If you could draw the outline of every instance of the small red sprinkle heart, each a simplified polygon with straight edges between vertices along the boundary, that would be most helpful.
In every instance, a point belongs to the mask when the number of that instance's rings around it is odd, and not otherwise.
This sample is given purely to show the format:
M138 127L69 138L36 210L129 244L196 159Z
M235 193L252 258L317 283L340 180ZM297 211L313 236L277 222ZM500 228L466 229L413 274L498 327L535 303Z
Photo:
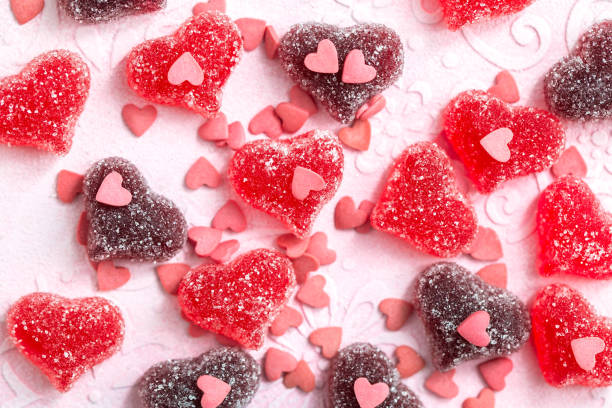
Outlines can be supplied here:
M579 367L588 372L593 370L596 364L596 356L605 350L606 346L605 341L598 337L583 337L571 341L570 344L574 358Z
M455 373L455 369L444 372L434 371L427 379L425 383L425 387L430 391L438 396L442 398L450 399L456 397L459 393L459 389L457 385L453 380L453 377Z
M478 368L487 385L494 391L501 391L506 387L505 378L513 369L513 363L509 358L501 357L479 364Z
M262 133L272 139L278 138L282 133L282 126L280 118L276 114L273 106L269 105L254 116L249 123L248 129L251 134L255 135L262 134Z
M357 119L352 126L342 128L338 133L339 139L347 146L360 151L365 151L369 148L371 136L371 127L369 121L362 119Z
M490 323L490 315L485 311L478 311L471 314L457 327L457 331L465 340L478 347L485 347L489 345L490 341L490 337L486 330Z
M128 269L123 267L115 267L113 261L102 261L96 266L97 273L98 289L101 291L108 291L116 289L122 286L128 282L130 278L130 273Z
M268 381L275 381L281 378L282 374L294 371L297 367L298 361L289 353L272 347L267 350L264 359L264 372Z
M290 233L281 235L277 238L276 242L278 246L285 249L288 257L293 259L301 257L306 251L309 245L310 241L310 237L304 238L305 239L298 238L294 235Z
M229 229L235 232L242 232L246 230L247 223L246 218L242 210L234 200L228 200L225 205L218 210L211 223L212 227L222 231Z
M358 209L367 213L367 221L361 226L355 228L356 232L361 233L366 233L372 230L372 227L370 223L370 216L376 204L374 202L367 200L363 200L359 205Z
M396 367L399 373L401 378L407 378L413 375L421 370L425 367L425 361L413 348L408 346L403 345L398 347L395 351L395 355L398 361Z
M216 10L225 13L226 9L226 0L208 0L208 2L202 2L198 3L194 6L192 11L194 16L204 12Z
M336 259L336 252L333 250L327 248L328 242L327 235L323 232L317 232L311 236L306 252L307 253L317 258L321 266L332 264Z
M310 254L306 253L299 257L292 260L293 265L296 276L296 280L298 284L303 284L308 278L310 273L315 271L319 269L320 263L318 259Z
M331 359L336 355L340 347L342 336L342 327L326 327L314 330L309 336L308 339L312 345L321 347L321 354L326 358Z
M201 86L204 80L204 73L200 65L190 52L185 52L172 64L167 74L169 83L173 85L180 85L184 82L188 82L195 86Z
M571 146L566 150L564 151L556 163L551 167L552 174L557 178L567 175L572 174L577 177L582 178L586 177L587 173L587 164L577 148L575 146Z
M220 111L217 116L213 118L208 119L205 123L200 126L198 130L198 136L202 139L208 141L227 141L228 137L229 137L228 130L227 118L225 114Z
M218 187L221 181L221 176L212 164L204 157L200 157L189 169L185 177L185 183L188 188L194 190L206 185L211 188L215 188Z
M318 108L312 96L303 90L297 85L294 85L289 92L289 99L291 103L300 107L308 112L310 116L314 115L318 112Z
M244 144L246 139L245 134L244 128L240 122L236 121L228 125L228 136L227 143L230 148L234 150L240 149Z
M43 10L44 6L44 0L10 0L10 6L13 14L18 23L22 25L28 22L38 15Z
M275 112L281 121L283 131L290 134L297 132L302 127L309 117L309 113L300 107L291 103L283 102L276 107Z
M384 109L386 105L386 99L380 94L374 96L365 104L360 107L356 113L356 119L366 120L372 117Z
M296 199L301 200L306 199L311 191L320 191L324 189L326 185L325 180L317 173L309 169L299 166L297 166L294 170L291 187L292 187L292 194Z
M492 285L502 288L507 288L507 266L503 263L497 263L495 264L487 265L478 271L477 274L482 280Z
M239 249L240 245L238 240L232 239L234 240L230 240L222 242L210 253L209 257L215 261L219 263L224 263L228 262L231 258Z
M76 233L77 241L80 245L87 246L88 234L89 224L86 213L85 211L81 213L77 226L77 231Z
M251 18L241 18L235 21L241 33L243 40L243 44L245 51L251 51L257 48L263 40L266 26L266 22L263 20Z
M218 408L223 402L231 390L231 386L225 382L215 377L208 375L203 375L198 378L197 382L197 386L203 393L201 401L201 408Z
M314 308L322 308L329 305L330 301L328 294L324 292L323 288L325 287L326 281L324 277L320 275L315 275L317 276L310 277L298 291L296 297L299 301Z
M489 133L480 140L480 144L485 151L496 161L504 163L508 162L511 158L511 152L508 146L514 136L512 130L508 128L499 128Z
M170 263L168 264L164 264L157 266L156 270L158 277L163 289L168 293L173 294L177 293L179 284L182 279L185 275L190 269L189 265L182 263Z
M358 84L370 82L376 77L376 70L374 67L366 65L363 51L356 49L349 51L345 59L342 75L342 82L352 84Z
M389 394L389 386L385 383L370 384L367 378L361 377L354 382L354 393L360 408L375 408L384 402Z
M151 105L148 105L141 108L133 104L126 104L122 110L122 117L124 122L128 128L135 136L140 137L150 128L155 121L157 116L157 111L155 107Z
M67 170L62 170L57 174L56 191L59 200L65 203L71 203L75 199L78 194L82 192L82 187L84 176Z
M497 75L495 79L495 84L487 91L492 95L497 97L508 103L514 103L519 101L520 97L518 88L514 78L508 71L502 71Z
M126 189L122 187L123 177L117 171L113 171L105 177L100 185L96 194L96 201L112 206L119 207L127 206L132 200L132 194Z
M339 71L339 66L337 50L333 42L328 39L323 39L318 44L316 53L311 53L305 56L304 64L310 71L327 74L336 73Z
M410 303L402 299L392 298L387 298L380 302L379 307L380 312L387 316L386 323L387 329L391 331L397 331L404 325L413 311L413 305Z
M365 211L357 208L352 197L346 196L340 199L336 205L334 213L334 219L335 227L342 230L351 229L364 225L368 220L369 214Z
M308 393L314 390L315 386L315 377L307 363L303 360L299 361L295 370L290 373L286 374L283 381L285 387L290 388L299 387L303 391Z
M210 255L221 241L222 231L213 228L205 227L191 227L188 232L188 238L195 243L195 252L197 255L202 257Z
M479 394L477 398L469 398L464 401L461 408L494 408L495 404L495 399L493 391L485 387Z
M278 35L276 31L272 26L268 25L265 29L264 35L264 39L266 54L269 59L273 59L277 57L277 51L280 44L280 40Z
M503 257L503 251L501 242L496 232L492 229L480 226L479 225L474 242L467 253L475 259L483 261L495 261Z
M285 306L283 309L273 322L270 327L270 333L275 336L281 336L287 332L290 327L299 327L303 321L303 317L301 313L297 310L289 306Z

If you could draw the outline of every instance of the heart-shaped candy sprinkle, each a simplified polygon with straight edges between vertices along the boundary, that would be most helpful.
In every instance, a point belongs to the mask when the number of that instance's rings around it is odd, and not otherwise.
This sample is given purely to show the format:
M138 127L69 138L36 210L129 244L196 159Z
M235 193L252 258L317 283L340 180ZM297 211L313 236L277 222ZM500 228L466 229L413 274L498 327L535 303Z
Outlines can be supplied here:
M326 184L324 179L317 173L309 169L299 166L297 166L294 171L291 187L291 190L294 197L299 200L303 200L308 196L311 191L320 191L324 189Z
M311 255L315 257L319 261L320 265L328 265L333 263L336 259L336 252L333 250L328 248L328 240L327 235L323 232L319 231L312 235L309 240L307 250L306 248L306 253Z
M336 355L340 347L342 336L342 327L326 327L314 330L308 337L309 342L315 346L321 347L321 354L326 358L331 359Z
M394 353L398 361L396 367L399 373L401 378L407 378L415 374L421 370L425 367L425 361L412 347L403 345L398 347L397 347Z
M592 371L596 363L596 356L606 349L606 344L600 337L584 337L582 338L575 339L570 342L573 355L578 365L585 371Z
M412 313L414 308L412 304L402 299L392 298L387 298L380 302L378 307L380 312L387 316L386 323L386 328L391 331L396 331L401 329Z
M210 253L209 257L213 260L219 263L225 263L229 261L235 253L239 250L240 246L239 240L231 240L220 242L218 246Z
M157 274L163 289L168 293L173 294L177 293L180 282L190 269L191 269L189 265L182 263L170 263L157 266L156 269Z
M301 313L297 310L289 306L285 306L276 318L272 323L270 327L270 333L275 336L281 336L287 332L290 327L299 327L302 323L304 319Z
M371 136L371 127L369 121L362 119L357 119L352 126L343 128L338 133L339 139L346 145L359 151L365 151L369 148Z
M196 161L189 169L185 177L185 185L190 189L194 190L206 185L211 188L215 188L218 187L221 181L221 176L214 166L204 157L200 157Z
M285 249L288 257L293 259L301 257L305 253L308 248L310 241L310 237L302 238L298 238L293 234L289 233L281 235L277 238L276 242L278 246Z
M376 69L373 67L366 64L364 55L362 51L357 49L352 49L347 55L344 62L342 77L342 82L350 84L363 84L372 81L376 76Z
M119 172L112 171L103 179L96 193L96 201L100 203L116 207L123 207L128 205L132 200L132 195L130 191L122 187L123 178Z
M225 382L215 377L208 375L204 375L198 378L197 383L198 388L203 392L203 396L201 400L201 408L216 408L220 406L231 390L231 386Z
M276 115L280 118L283 131L291 134L297 132L305 123L309 116L309 112L296 105L291 103L283 102L278 105L275 110Z
M370 384L367 378L361 377L354 382L354 392L360 408L375 408L385 401L389 394L389 387L387 384L383 383Z
M296 299L308 306L315 308L321 308L329 306L330 300L329 295L324 290L326 282L325 278L321 275L317 275L308 279L298 291L296 295Z
M507 71L502 71L497 75L495 79L495 83L487 92L491 94L508 103L517 103L520 99L519 91L515 80L511 73Z
M434 371L427 379L425 383L425 388L426 388L433 393L442 398L451 399L455 397L459 394L459 389L453 378L455 374L455 368L446 372Z
M479 226L473 243L467 252L469 254L475 259L483 261L495 261L503 257L503 251L501 242L498 236L494 229Z
M494 392L488 388L484 388L479 394L477 398L469 398L464 401L461 408L494 408L495 404L495 399Z
M200 2L195 5L192 10L192 13L195 15L205 12L216 10L224 13L226 10L226 0L209 0L205 2Z
M315 387L315 377L312 371L308 365L304 360L300 360L297 365L295 370L285 375L283 382L286 388L292 388L299 387L302 391L307 393L313 391Z
M269 105L255 115L249 123L248 128L249 132L254 135L262 134L262 133L272 139L276 139L282 135L283 131L281 119L277 115L273 106Z
M244 44L245 51L251 51L256 49L260 45L263 40L266 26L266 22L263 20L252 18L241 18L235 21L236 26L239 28Z
M297 368L298 362L290 353L272 347L267 350L264 359L264 370L267 380L274 381L279 380L284 373L288 373L293 371Z
M336 48L333 42L328 39L323 39L318 43L316 52L306 55L304 61L304 65L311 71L319 73L328 74L338 73L339 69L338 56Z
M491 340L489 335L486 331L490 322L490 315L485 311L476 311L463 320L457 328L457 331L461 336L472 344L478 347L485 347L489 344Z
M264 43L267 57L270 59L273 59L277 57L277 53L280 42L280 38L277 33L273 26L268 25L265 29L264 36Z
M128 269L123 267L115 267L113 261L101 261L96 268L97 274L98 289L101 291L108 291L116 289L122 286L128 282L131 276L131 275Z
M505 381L505 377L513 370L513 361L505 357L502 357L479 364L478 368L483 378L489 387L494 391L500 391L504 389L506 384Z
M212 227L222 231L228 229L235 232L243 232L246 228L247 224L245 215L244 214L238 205L234 200L229 200L216 213L211 223Z
M369 217L369 213L362 209L356 208L354 200L348 196L343 197L337 202L334 213L334 221L336 229L353 229L361 226L368 222Z
M199 65L197 61L190 52L185 52L172 64L168 72L168 82L173 85L180 85L184 82L188 82L194 86L201 86L204 80L204 73L201 66Z
M314 256L308 253L306 253L301 256L292 260L296 275L296 279L298 284L302 284L306 282L311 272L318 270L321 265L318 259Z
M78 194L82 192L83 182L84 176L67 170L62 170L57 174L56 191L59 200L65 203L71 203L75 199Z
M511 157L511 152L507 145L512 141L514 135L511 129L505 128L500 128L485 136L480 140L480 144L491 157L496 160L504 163L509 161Z
M10 0L10 4L11 10L15 18L20 25L22 25L28 22L37 16L43 10L44 6L44 0Z
M291 103L299 107L308 112L310 116L314 115L318 112L318 108L312 96L308 93L301 89L298 85L294 85L289 92L289 99Z
M557 178L568 175L574 175L575 177L582 178L586 177L588 169L585 161L578 149L574 146L569 146L562 154L559 159L551 168L553 175Z
M133 104L127 104L122 109L122 117L124 122L128 128L135 136L140 137L150 128L155 121L157 116L157 111L155 107L151 105L147 105L141 108Z
M488 265L479 270L477 274L482 280L494 286L501 288L507 288L507 266L503 263L494 264Z
M222 237L222 231L215 228L203 227L191 227L188 232L188 238L195 243L195 252L197 255L202 257L210 255L215 249L220 242Z

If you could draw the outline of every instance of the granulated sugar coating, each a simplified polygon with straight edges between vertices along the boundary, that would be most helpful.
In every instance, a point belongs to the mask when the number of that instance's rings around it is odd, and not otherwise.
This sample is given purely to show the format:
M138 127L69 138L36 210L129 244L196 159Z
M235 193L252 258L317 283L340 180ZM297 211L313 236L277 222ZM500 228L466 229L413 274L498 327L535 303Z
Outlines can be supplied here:
M80 22L93 23L109 21L123 16L141 14L156 11L162 9L166 4L166 0L58 0L58 6L63 9L66 14Z
M376 24L362 24L346 28L341 28L331 25L319 23L307 23L294 26L282 37L278 53L283 67L291 79L297 83L301 88L319 100L332 117L343 123L352 123L359 109L374 96L379 94L393 84L401 75L404 62L403 46L397 33L384 25ZM319 42L325 39L332 41L336 48L339 62L339 72L332 74L319 73L309 70L304 64L304 60L308 54L316 52ZM353 49L362 50L366 64L376 69L376 76L370 83L352 84L342 82L343 63L348 53Z
M444 134L465 166L470 177L481 193L489 193L496 189L504 181L542 171L550 167L559 157L564 150L565 140L564 128L555 116L546 111L528 107L513 106L482 91L467 91L460 94L450 102L443 113L444 127ZM483 138L493 132L504 127L512 131L513 138L507 145L510 151L510 159L505 162L498 161L491 156L480 143Z
M128 259L138 261L164 261L175 255L183 246L186 240L187 228L183 215L173 202L151 190L146 181L135 166L124 158L112 157L98 161L88 170L83 185L85 200L85 207L89 224L87 243L87 249L90 260L96 262L112 259ZM132 194L132 201L126 206L111 206L96 201L96 195L104 178L113 171L118 173L123 177L122 186Z
M82 112L89 93L90 83L89 68L77 54L64 50L54 50L41 55L33 60L17 75L0 79L0 142L8 145L33 147L62 155L67 153L70 149L77 120Z
M217 348L209 351L193 359L171 360L161 362L149 368L140 380L137 386L138 392L143 408L201 408L202 392L197 385L198 378L203 375L209 375L221 380L231 386L230 391L218 408L239 408L246 407L252 399L260 384L260 366L249 354L237 348Z
M242 41L238 27L224 14L214 11L199 14L189 19L172 35L144 42L133 49L127 57L127 78L129 86L139 95L155 103L181 106L196 112L205 117L215 116L220 109L221 101L221 90L235 66L240 61ZM178 85L171 84L168 79L168 73L172 65L186 52L190 53L202 70L204 77L202 85L194 86L188 80Z
M235 153L230 162L228 172L229 179L237 194L254 207L281 221L292 232L300 238L308 236L320 210L334 195L342 180L344 165L343 151L337 137L328 131L315 130L292 138L277 140L263 139L248 143ZM321 191L310 191L306 199L298 200L292 193L292 182L296 167L302 167L318 174L326 183Z
M444 19L449 29L454 31L469 23L473 23L478 21L515 13L525 8L536 0L440 0L444 15Z
M580 119L584 120L601 119L612 117L612 19L595 25L580 38L573 53L553 66L545 77L544 91L547 103L551 111L564 118L575 120Z
M371 224L375 229L393 234L407 241L423 252L442 257L455 256L472 244L478 228L477 220L474 210L458 189L450 161L444 152L434 143L424 142L409 146L396 161L389 177L384 191L371 215Z
M598 199L585 182L573 176L567 176L556 180L543 191L538 202L537 227L540 245L540 265L539 270L542 275L547 276L558 273L565 273L578 275L595 279L608 279L612 277L612 216L603 209Z
M531 315L533 327L533 341L535 346L540 367L546 381L553 386L560 387L575 385L579 385L591 387L602 387L612 385L612 322L609 318L597 316L596 312L591 304L577 291L564 284L553 284L544 288L537 294L531 310ZM579 366L574 355L571 343L574 340L596 336L605 342L605 350L595 355L595 364L592 370L587 371Z
M278 251L265 249L258 249L243 254L226 265L208 264L202 265L190 271L181 282L178 293L178 300L184 315L195 324L209 331L220 334L235 340L246 348L257 349L263 344L268 328L286 304L296 287L296 277L290 260Z
M448 371L463 362L474 359L495 357L508 355L516 351L528 340L531 328L528 311L522 301L506 290L490 285L464 268L454 263L438 263L431 266L420 275L417 281L415 296L415 305L425 328L432 351L432 362L434 367L441 371ZM458 326L469 316L478 311L487 312L490 316L490 322L487 331L490 337L490 343L484 347L475 346L462 337L457 331Z
M37 292L22 297L8 310L7 321L8 333L19 351L48 377L54 387L62 392L68 391L79 377L94 366L109 358L120 349L124 336L124 322L120 310L106 299L98 297L71 299L48 293Z
M395 367L386 354L371 344L365 343L355 343L341 350L331 363L330 376L328 387L330 408L354 408L360 406L355 396L354 383L359 378L365 378L372 384L383 382L389 386L389 396L376 408L422 408L423 406L414 393L401 383L399 374Z

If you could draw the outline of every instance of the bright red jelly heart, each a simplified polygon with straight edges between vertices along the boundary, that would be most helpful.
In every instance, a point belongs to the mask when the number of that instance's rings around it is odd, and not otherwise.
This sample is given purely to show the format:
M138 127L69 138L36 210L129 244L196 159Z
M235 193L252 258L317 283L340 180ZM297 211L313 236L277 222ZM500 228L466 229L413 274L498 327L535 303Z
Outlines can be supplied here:
M317 99L335 119L343 123L353 122L357 111L374 96L379 94L393 84L401 75L404 62L403 46L397 33L384 25L376 24L364 24L343 28L321 23L309 23L294 25L282 38L278 51L282 66L294 82ZM316 53L321 40L330 40L334 45L337 52L337 63L340 69L335 73L325 73L315 72L306 67L304 61L308 54ZM373 80L363 83L346 83L342 81L346 56L353 50L361 50L365 59L365 64L376 69L376 75Z
M93 23L109 21L124 16L141 14L156 11L162 9L166 4L166 0L114 0L110 1L88 0L59 0L58 5L69 16L80 22Z
M327 131L316 130L291 138L279 140L262 139L246 144L234 154L229 165L228 173L231 184L235 190L247 203L279 220L296 235L303 238L309 235L313 224L323 205L331 199L339 187L343 175L344 163L343 151L336 136ZM310 190L305 198L299 199L291 192L298 167L314 173L323 180L322 190ZM313 189L321 186L312 185Z
M598 199L585 182L573 176L566 176L556 180L544 190L538 202L537 227L540 245L540 266L539 270L542 275L547 276L558 273L568 273L596 279L609 279L612 275L612 216L603 209Z
M565 134L563 126L555 116L546 111L528 107L514 107L483 91L467 91L460 94L449 103L443 114L444 126L444 134L465 166L470 177L480 192L489 193L496 189L504 181L542 171L550 167L559 157L564 150ZM495 141L495 150L489 149L482 139L501 129L511 133L511 140L506 143L502 140ZM500 149L509 149L507 161L501 161L494 153Z
M259 249L241 255L226 265L208 264L199 266L188 273L181 282L178 293L178 300L184 315L194 323L203 328L235 340L245 347L255 349L261 347L268 328L283 308L294 291L296 284L295 274L290 259L275 250Z
M7 326L9 334L19 351L47 376L55 388L62 392L68 391L79 377L88 370L110 357L120 349L124 336L124 321L119 309L107 300L100 297L69 299L53 294L39 292L26 295L13 304L8 313Z
M221 90L235 66L240 60L242 41L238 28L226 15L214 11L199 14L189 19L172 35L144 42L133 49L127 58L127 77L129 86L142 97L155 103L180 106L196 112L205 117L215 116L221 106ZM204 77L200 85L194 85L189 80L176 85L172 84L169 79L169 71L181 56L188 52L198 65Z
M0 79L0 142L8 145L33 147L62 155L67 153L70 149L77 120L84 108L90 88L90 75L88 67L78 55L64 50L56 50L40 55L29 63L19 74Z
M579 385L591 387L600 387L612 385L612 320L597 315L593 307L579 292L564 284L552 284L542 289L537 295L531 310L531 315L533 330L533 339L540 367L545 379L549 384L559 387L574 385ZM594 359L594 366L590 367L579 364L576 355L577 350L571 345L574 340L594 338L602 339L606 348L602 351L592 349L589 357Z
M536 0L439 0L443 9L445 21L449 29L454 31L460 28L464 25L485 19L495 18L504 15L516 13L533 3Z
M450 161L444 152L434 143L424 142L409 146L396 161L387 182L386 186L371 215L371 225L381 231L390 233L407 241L423 252L442 257L455 256L472 244L478 228L475 212L464 196L459 191Z

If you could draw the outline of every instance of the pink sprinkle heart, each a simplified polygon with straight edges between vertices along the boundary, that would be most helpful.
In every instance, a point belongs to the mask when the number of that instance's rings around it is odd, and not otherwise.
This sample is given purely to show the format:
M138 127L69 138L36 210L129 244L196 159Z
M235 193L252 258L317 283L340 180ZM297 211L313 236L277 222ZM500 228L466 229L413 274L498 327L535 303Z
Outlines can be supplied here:
M477 232L474 242L467 253L475 259L483 261L495 261L503 257L503 251L501 242L497 234L493 229L479 226Z
M298 362L291 354L273 347L272 347L267 350L264 361L264 372L268 381L275 381L281 378L282 374L294 371L297 367Z
M303 90L297 85L294 85L289 92L289 99L291 103L299 107L308 112L310 116L314 115L318 112L318 108L312 96Z
M231 149L236 150L240 149L244 144L246 139L245 134L244 128L241 122L235 121L228 125L228 133L227 144Z
M246 228L247 223L244 214L236 202L232 200L228 200L225 205L218 210L211 223L212 227L223 231L224 230L229 229L235 232L243 232Z
M310 273L315 271L319 269L320 263L318 259L310 254L306 253L301 256L297 258L292 260L293 265L295 272L297 284L303 284L308 278Z
M87 214L85 211L81 213L77 226L77 230L76 235L77 241L80 245L87 246L88 235L89 223L87 218Z
M296 295L297 300L313 308L322 308L330 305L330 301L329 295L323 291L327 280L319 274L308 279L299 290Z
M266 54L269 59L274 59L277 55L277 51L280 44L280 40L278 35L276 31L272 26L268 25L265 29L264 35L264 39Z
M150 128L155 121L157 116L157 111L155 107L151 105L144 106L142 109L133 104L126 104L122 110L122 117L124 122L128 128L135 136L140 137Z
M123 177L117 171L111 171L103 180L96 194L96 201L112 206L121 207L128 205L132 200L132 194L126 189L122 187Z
M492 285L502 288L507 288L507 266L503 263L494 264L488 265L479 270L477 274L482 280Z
M520 97L518 88L514 78L508 71L502 71L496 76L495 81L495 85L488 89L488 93L499 98L508 103L514 103L519 101Z
M10 6L13 14L18 23L22 25L28 22L38 15L43 10L44 6L44 0L10 0Z
M276 115L280 118L282 125L282 129L287 133L291 134L297 132L302 127L309 117L309 112L291 103L283 102L278 105L275 110Z
M457 331L465 340L478 347L485 347L489 345L490 341L490 337L486 330L490 323L490 316L488 312L484 311L476 311L469 316L457 327Z
M198 130L198 136L202 139L208 141L225 141L229 138L229 133L226 115L220 111L215 118L208 119L204 124L202 124Z
M298 238L294 235L290 233L281 235L277 238L276 242L279 247L286 249L286 255L290 258L298 258L302 256L306 251L310 242L310 237L304 238L305 239Z
M403 345L396 348L395 353L394 353L398 361L396 367L400 375L400 378L407 378L415 374L421 370L425 367L425 361L413 348L408 346Z
M195 243L195 252L197 255L202 257L210 255L221 241L222 231L213 228L205 227L191 227L188 232L188 238Z
M374 67L366 65L364 55L362 51L357 49L354 49L349 52L345 59L342 75L342 82L352 84L358 84L370 82L376 77L376 70Z
M116 267L112 261L101 261L96 268L97 273L98 289L101 291L108 291L116 289L122 286L128 282L131 276L129 270L123 267Z
M62 170L57 174L56 191L59 200L65 203L71 203L75 199L78 194L82 192L82 187L84 176L67 170Z
M426 379L425 386L428 390L442 398L450 399L456 397L459 393L459 389L457 385L453 380L455 369L444 372L435 371Z
M307 393L313 391L315 387L315 377L312 371L308 365L304 360L300 360L295 370L285 376L283 383L287 388L293 388L297 386L303 391Z
M266 22L263 20L251 18L241 18L235 21L235 23L238 27L241 33L243 40L244 51L251 51L257 48L263 40L266 26Z
M304 60L304 64L310 71L327 74L336 73L339 71L339 66L337 50L333 42L328 39L323 39L318 44L316 53L311 53L306 56Z
M189 265L182 263L171 263L167 264L164 264L157 266L156 270L158 277L163 289L168 293L173 294L177 293L179 284L182 279L190 269Z
M306 199L311 191L320 191L324 189L326 185L325 180L320 175L313 171L300 166L297 166L294 171L292 182L292 193L295 198L299 200L303 200Z
M336 259L336 252L333 250L327 248L328 240L327 235L323 232L317 232L311 236L306 252L307 253L317 258L321 266L322 265L328 265L333 263Z
M224 13L226 10L226 0L208 0L208 2L202 2L198 3L194 6L192 11L193 15L197 15L204 12L217 10Z
M285 306L274 321L272 323L270 327L270 333L275 336L281 336L287 332L290 327L299 327L303 321L303 317L301 313L297 310L289 306Z
M173 85L179 85L186 81L190 83L194 86L200 86L204 80L204 74L201 67L191 53L185 52L172 64L168 72L168 82Z
M209 161L205 157L200 157L189 169L185 177L185 183L188 188L194 190L199 188L205 185L212 188L218 187L221 181L221 177L219 173Z
M370 217L373 210L375 206L374 202L367 200L363 200L359 205L358 209L367 213L366 223L360 226L355 228L356 232L361 233L366 233L372 230L370 222Z
M371 126L368 120L361 119L357 119L351 126L342 128L338 133L339 139L347 146L360 151L365 151L369 148L371 137Z
M326 358L331 359L336 355L340 347L342 338L342 327L326 327L314 330L309 336L308 339L311 344L315 346L321 347L321 354Z
M219 263L224 263L228 262L231 258L239 249L240 245L238 240L233 239L226 241L220 243L209 255L211 259Z
M557 161L551 168L553 175L557 178L567 175L572 174L577 177L582 178L586 177L587 173L587 165L579 151L575 146L571 146L566 150L564 151Z
M513 139L513 132L508 128L500 128L485 136L480 140L480 144L489 155L495 160L499 162L508 162L511 158L511 152L508 145Z
M364 210L356 208L354 201L351 197L345 196L340 199L336 205L334 213L334 221L336 229L352 229L364 225L367 221L369 214Z
M494 408L495 404L495 399L494 392L488 388L484 388L479 394L477 398L470 398L466 399L462 405L462 408Z
M379 94L372 97L367 103L360 107L356 114L356 119L366 120L372 117L384 109L386 105L386 100L383 95Z
M598 337L586 337L582 338L571 340L571 348L575 359L579 367L586 371L592 371L596 364L596 356L605 350L606 346L605 341Z
M386 323L387 330L396 331L402 328L402 327L406 322L413 311L413 305L410 303L402 299L392 298L387 298L380 302L379 307L380 312L387 316Z
M505 377L513 370L513 363L509 358L501 357L479 364L478 368L484 380L491 389L495 391L500 391L504 389L506 384L505 381Z
M386 383L382 383L371 384L365 377L359 377L354 384L354 390L356 398L360 408L375 408L384 402L389 394L389 387Z
M249 123L248 129L251 134L256 135L263 133L271 139L277 139L282 133L282 124L280 118L276 115L274 107L270 105L262 110L253 117Z
M203 375L197 379L197 386L204 394L201 401L202 408L215 408L222 404L224 400L231 390L231 386L225 382L215 377L207 375Z

